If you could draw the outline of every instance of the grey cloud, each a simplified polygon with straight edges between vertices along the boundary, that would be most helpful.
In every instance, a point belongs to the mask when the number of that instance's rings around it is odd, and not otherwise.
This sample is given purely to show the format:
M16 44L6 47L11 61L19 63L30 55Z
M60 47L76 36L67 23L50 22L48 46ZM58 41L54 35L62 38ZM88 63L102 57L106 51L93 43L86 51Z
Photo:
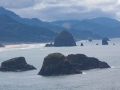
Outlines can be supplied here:
M37 17L39 17L39 19L47 20L51 20L49 21L54 20L65 20L74 19L72 20L76 19L80 20L81 19L85 19L97 17L115 17L116 15L116 13L114 12L110 13L112 12L105 12L98 8L99 9L94 9L90 11L88 11L88 8L81 6L72 6L70 7L53 7L45 8L41 10L39 10L35 11L40 13L41 14Z
M111 7L111 5L116 5L116 4L118 0L109 0L109 3L108 0L103 0L106 2L101 1L101 3L99 0L99 4L96 0L94 4L91 3L90 2L89 0L0 0L0 5L4 7L14 11L14 12L23 17L30 18L38 18L42 20L48 21L59 20L78 19L85 19L97 17L110 17L115 18L116 16L116 12L115 10L109 11L106 10L102 11L105 5L106 6ZM86 3L85 3L86 1L90 3ZM42 3L43 7L39 5L41 5ZM78 3L82 3L82 5L80 4ZM90 6L87 5L91 4L90 5ZM94 0L90 0L92 1ZM114 8L115 6L112 8Z

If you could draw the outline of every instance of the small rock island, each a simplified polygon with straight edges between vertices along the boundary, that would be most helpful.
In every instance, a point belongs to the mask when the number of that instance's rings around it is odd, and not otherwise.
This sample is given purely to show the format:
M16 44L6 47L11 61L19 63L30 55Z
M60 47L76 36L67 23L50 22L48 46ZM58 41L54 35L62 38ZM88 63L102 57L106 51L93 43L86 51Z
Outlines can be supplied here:
M108 41L111 41L106 37L105 36L102 40L102 45L108 45Z
M1 63L0 71L17 71L15 72L20 71L24 71L37 69L33 66L28 64L27 63L24 57L15 57L17 58L13 58L9 60L7 60Z
M92 57L87 57L86 55L82 54L71 54L67 56L62 55L64 54L58 53L54 53L50 54L44 58L43 64L41 69L38 74L39 75L47 76L51 75L55 75L68 74L80 74L82 73L81 70L86 70L98 68L110 68L110 66L105 62L100 61L96 58Z
M51 44L47 44L44 46L48 47L53 46L57 47L66 46L76 46L76 43L73 37L68 31L64 30L55 38L54 43L54 44L49 43Z

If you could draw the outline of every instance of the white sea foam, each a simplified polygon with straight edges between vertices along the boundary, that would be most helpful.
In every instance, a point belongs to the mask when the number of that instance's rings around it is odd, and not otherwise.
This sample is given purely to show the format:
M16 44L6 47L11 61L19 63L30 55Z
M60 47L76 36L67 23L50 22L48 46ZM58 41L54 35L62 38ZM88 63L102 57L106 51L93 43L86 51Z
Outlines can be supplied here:
M82 74L87 74L84 72L82 72Z
M115 66L111 66L111 68L117 68Z

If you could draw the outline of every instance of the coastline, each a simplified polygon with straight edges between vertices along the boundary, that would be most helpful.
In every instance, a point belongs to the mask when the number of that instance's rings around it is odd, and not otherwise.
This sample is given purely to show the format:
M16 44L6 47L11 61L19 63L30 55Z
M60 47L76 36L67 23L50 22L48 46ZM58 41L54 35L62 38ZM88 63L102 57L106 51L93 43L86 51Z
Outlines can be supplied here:
M27 44L26 43L22 44L6 44L5 47L0 47L0 49L8 49L21 48L27 48L32 47L30 48L34 47L33 48L38 45L39 46L45 46L46 43L31 43Z

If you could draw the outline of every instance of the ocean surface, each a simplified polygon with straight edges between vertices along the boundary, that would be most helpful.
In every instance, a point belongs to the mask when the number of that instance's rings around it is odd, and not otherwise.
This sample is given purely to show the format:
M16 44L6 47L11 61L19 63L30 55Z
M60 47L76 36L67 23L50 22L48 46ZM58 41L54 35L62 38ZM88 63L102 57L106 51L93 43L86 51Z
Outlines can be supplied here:
M28 64L34 65L37 69L37 70L28 71L22 72L0 72L0 90L120 90L120 39L118 38L114 39L111 39L111 41L109 41L109 45L101 45L101 40L93 40L93 42L88 42L85 40L77 42L77 46L73 47L44 47L45 43L33 44L10 45L9 45L4 48L0 48L0 63L4 61L12 58L21 56L25 57ZM112 68L106 69L97 69L87 70L81 71L84 73L82 74L63 75L55 76L45 76L37 75L41 67L45 56L46 56L51 53L56 53L54 52L59 52L65 55L71 54L75 54L79 53L84 54L90 57L95 57L102 61L104 61L108 63ZM84 46L80 46L81 42L85 45ZM100 45L96 45L97 42ZM115 45L112 44L114 43Z

